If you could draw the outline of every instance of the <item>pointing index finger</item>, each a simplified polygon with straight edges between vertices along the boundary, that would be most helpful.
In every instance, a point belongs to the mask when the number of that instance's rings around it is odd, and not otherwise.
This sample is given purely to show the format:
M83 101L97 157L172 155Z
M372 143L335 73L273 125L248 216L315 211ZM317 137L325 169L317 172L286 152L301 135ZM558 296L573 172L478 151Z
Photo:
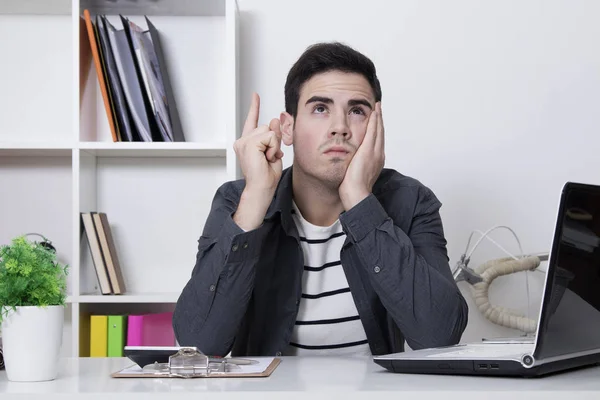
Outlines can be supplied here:
M242 136L247 134L253 130L257 128L258 124L260 103L260 98L257 93L253 93L252 99L246 120L242 132Z

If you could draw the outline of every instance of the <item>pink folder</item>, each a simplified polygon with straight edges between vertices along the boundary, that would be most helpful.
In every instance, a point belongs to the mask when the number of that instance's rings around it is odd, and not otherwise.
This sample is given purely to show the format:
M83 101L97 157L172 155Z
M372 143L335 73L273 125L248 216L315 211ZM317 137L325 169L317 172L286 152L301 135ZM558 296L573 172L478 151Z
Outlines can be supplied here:
M128 315L127 340L127 346L174 346L176 342L172 325L173 312L166 312L160 313L137 315Z

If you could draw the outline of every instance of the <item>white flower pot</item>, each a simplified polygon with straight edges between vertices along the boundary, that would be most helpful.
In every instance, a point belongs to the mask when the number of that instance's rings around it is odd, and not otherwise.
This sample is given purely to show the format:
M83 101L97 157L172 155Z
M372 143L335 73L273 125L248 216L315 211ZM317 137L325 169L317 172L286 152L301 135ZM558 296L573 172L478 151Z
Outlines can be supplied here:
M22 307L16 307L16 311L9 310L2 323L2 334L3 352L7 377L11 381L44 381L53 380L57 377L59 359L62 342L64 319L64 306L49 306L45 307L26 306Z

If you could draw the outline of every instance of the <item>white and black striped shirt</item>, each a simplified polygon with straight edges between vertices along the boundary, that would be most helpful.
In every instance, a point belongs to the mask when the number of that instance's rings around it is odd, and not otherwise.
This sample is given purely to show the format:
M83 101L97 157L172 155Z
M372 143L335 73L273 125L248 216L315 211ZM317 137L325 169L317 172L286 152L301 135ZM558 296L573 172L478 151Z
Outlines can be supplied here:
M293 331L290 345L287 352L290 355L371 355L365 332L352 297L340 259L340 252L346 237L339 220L327 227L316 226L305 220L293 202L292 216L299 233L305 262L302 285L303 291L296 323Z

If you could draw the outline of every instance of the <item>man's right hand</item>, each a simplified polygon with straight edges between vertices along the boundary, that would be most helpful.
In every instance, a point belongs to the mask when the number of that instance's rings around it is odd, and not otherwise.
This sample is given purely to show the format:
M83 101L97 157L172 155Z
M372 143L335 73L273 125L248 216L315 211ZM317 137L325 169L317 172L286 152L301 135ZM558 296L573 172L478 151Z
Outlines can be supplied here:
M246 183L238 208L234 216L234 221L243 229L247 231L257 228L261 225L267 210L272 200L282 173L282 161L280 120L275 118L271 120L269 125L258 126L260 99L258 95L254 93L250 107L241 137L234 144L234 149L239 160Z

